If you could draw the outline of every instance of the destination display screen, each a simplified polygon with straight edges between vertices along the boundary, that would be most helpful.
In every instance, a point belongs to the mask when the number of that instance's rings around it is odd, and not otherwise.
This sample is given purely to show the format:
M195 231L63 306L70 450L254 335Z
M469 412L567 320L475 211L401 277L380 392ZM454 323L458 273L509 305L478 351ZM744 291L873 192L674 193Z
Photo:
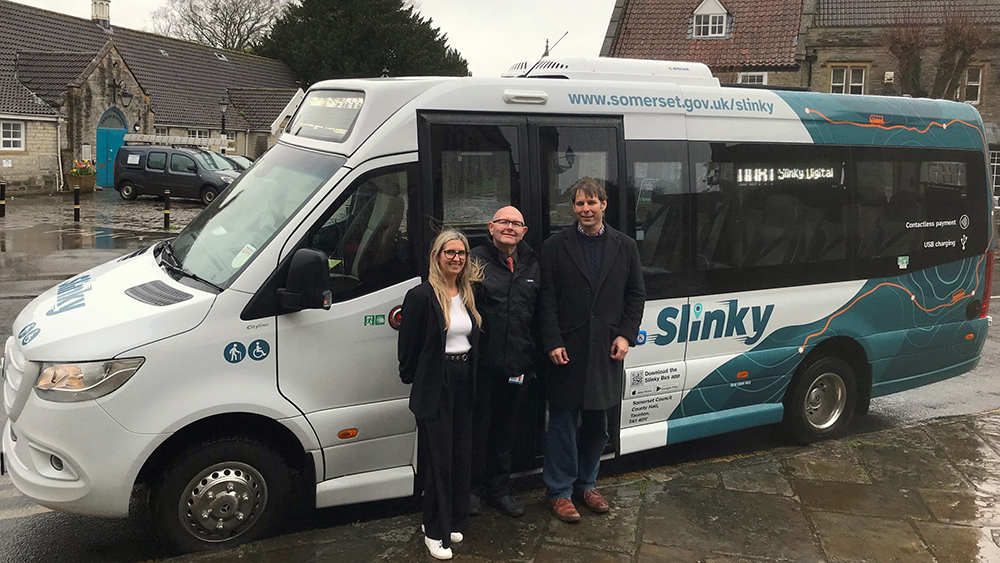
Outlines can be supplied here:
M363 92L349 91L321 90L308 93L300 106L298 111L286 130L290 134L301 137L333 142L342 142L349 136L366 98Z

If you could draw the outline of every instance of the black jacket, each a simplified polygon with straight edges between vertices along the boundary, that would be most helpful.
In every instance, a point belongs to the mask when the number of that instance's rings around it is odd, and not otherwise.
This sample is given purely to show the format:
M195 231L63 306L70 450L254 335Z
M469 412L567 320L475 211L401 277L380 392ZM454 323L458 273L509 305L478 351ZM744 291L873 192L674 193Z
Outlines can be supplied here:
M541 256L542 285L540 312L543 352L565 347L570 361L563 367L548 363L547 394L551 405L565 409L605 410L619 404L623 364L610 358L611 343L618 336L624 336L632 346L636 342L644 306L645 294L639 255L635 240L607 226L600 273L595 284L590 281L578 238L577 227L576 223L544 241Z
M501 258L499 250L491 242L472 250L473 256L485 266L484 279L476 296L477 309L483 318L483 330L481 341L479 367L485 373L494 374L504 379L526 373L537 372L539 359L537 345L538 329L536 312L540 285L540 271L536 253L523 240L517 247L515 269L512 273L506 263L506 257Z
M424 282L406 293L402 308L402 320L398 337L398 356L400 377L403 383L412 385L409 402L409 408L417 418L428 420L436 418L442 393L446 332L443 312L429 282ZM470 371L473 397L480 331L473 318L473 327L469 339L472 346L470 353Z

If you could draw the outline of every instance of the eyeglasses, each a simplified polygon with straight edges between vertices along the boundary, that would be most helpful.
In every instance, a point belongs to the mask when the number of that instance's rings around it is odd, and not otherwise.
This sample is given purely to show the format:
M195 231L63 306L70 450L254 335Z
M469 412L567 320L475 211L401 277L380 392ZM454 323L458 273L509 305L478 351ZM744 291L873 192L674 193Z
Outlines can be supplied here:
M511 226L519 229L525 227L525 223L520 221L514 221L503 219L497 219L490 222L498 225L503 228L506 228Z
M457 258L464 260L468 254L465 250L443 250L442 253L449 260Z

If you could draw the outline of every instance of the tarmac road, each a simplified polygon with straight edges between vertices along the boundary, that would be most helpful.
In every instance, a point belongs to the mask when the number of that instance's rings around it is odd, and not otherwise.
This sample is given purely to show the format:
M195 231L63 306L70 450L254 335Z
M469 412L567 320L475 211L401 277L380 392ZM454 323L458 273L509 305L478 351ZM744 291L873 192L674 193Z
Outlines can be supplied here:
M97 562L106 563L143 561L166 556L154 543L152 533L142 518L107 520L52 512L29 502L14 489L8 476L0 476L0 562L50 561ZM68 231L42 226L15 239L16 231L5 232L8 249L0 252L0 343L6 340L15 316L35 294L80 271L150 243L164 235L150 237L136 233L114 232L102 244L93 231ZM983 412L1000 408L1000 370L1000 326L991 330L979 366L973 372L922 388L874 400L870 414L854 422L854 435L946 416ZM607 462L602 467L602 477L693 461L767 450L787 443L774 426L709 438ZM299 531L347 524L351 522L414 512L416 508L408 499L352 507L349 514L342 509L326 509L306 515L293 528ZM520 490L540 487L540 478L530 475L514 484ZM0 425L7 418L0 413ZM50 242L28 244L43 239Z

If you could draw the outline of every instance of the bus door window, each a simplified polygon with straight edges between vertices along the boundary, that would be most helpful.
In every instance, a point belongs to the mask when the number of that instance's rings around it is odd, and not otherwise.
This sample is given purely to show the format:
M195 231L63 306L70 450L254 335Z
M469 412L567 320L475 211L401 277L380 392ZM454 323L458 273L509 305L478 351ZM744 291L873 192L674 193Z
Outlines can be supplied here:
M543 221L549 221L546 236L553 234L574 223L576 219L569 193L570 188L579 180L586 177L593 178L605 188L609 198L604 218L612 227L620 228L618 198L618 128L609 126L596 127L578 126L554 126L542 125L537 128L539 163L539 177L541 186Z
M435 123L430 126L432 174L435 190L439 197L444 227L459 229L468 236L473 247L487 241L487 225L498 208L510 205L520 206L521 162L519 128L515 125L456 125Z
M324 251L328 256L334 302L341 301L398 283L416 276L414 253L407 228L408 200L411 182L417 176L409 167L396 167L363 176L352 186L311 233L311 247Z
M626 146L628 176L627 191L628 197L627 230L637 242L644 275L647 297L653 299L685 296L688 291L683 285L687 271L690 221L689 216L687 161L687 144L681 141L627 141Z

